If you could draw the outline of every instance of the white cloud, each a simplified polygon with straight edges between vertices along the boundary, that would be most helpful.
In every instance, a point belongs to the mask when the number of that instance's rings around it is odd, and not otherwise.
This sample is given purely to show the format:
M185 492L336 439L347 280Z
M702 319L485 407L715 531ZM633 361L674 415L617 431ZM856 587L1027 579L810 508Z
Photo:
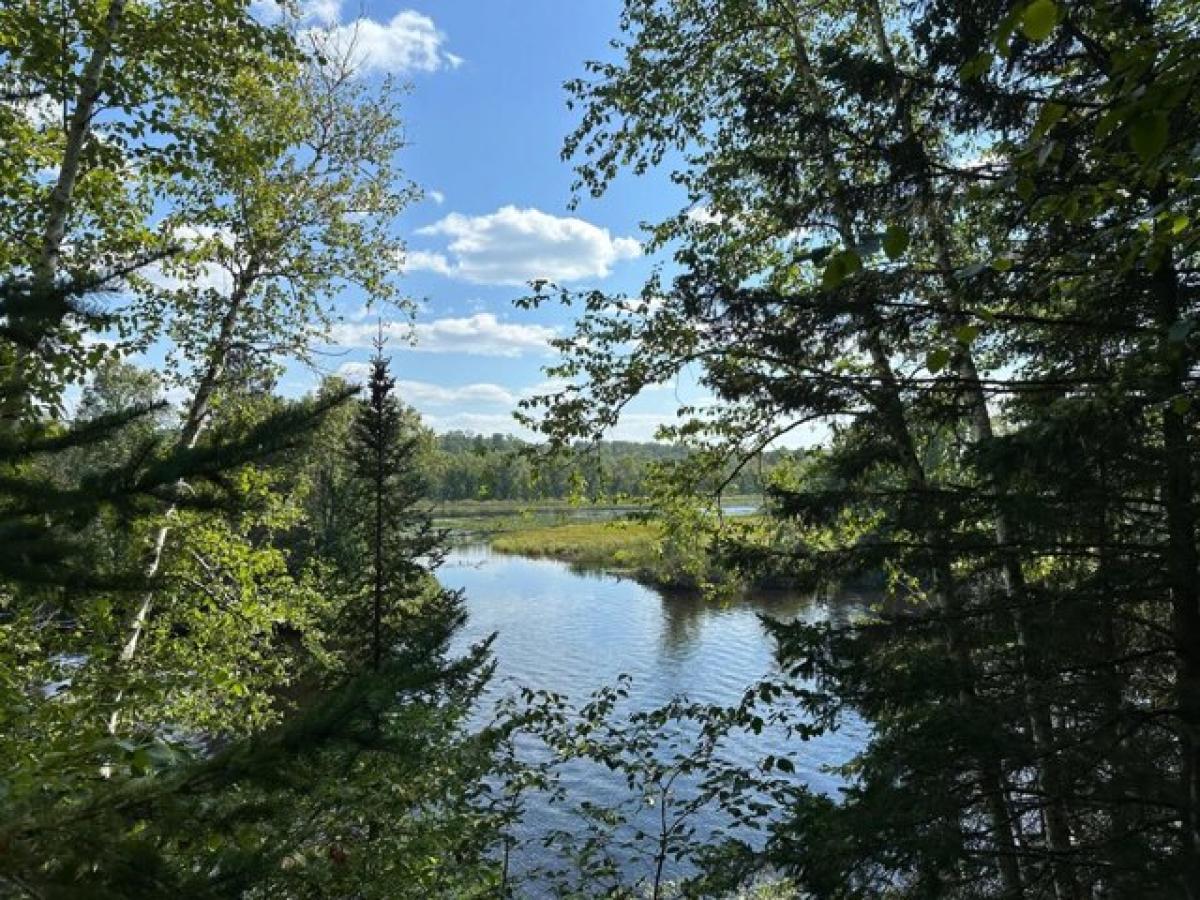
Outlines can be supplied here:
M304 5L304 13L306 17L326 25L332 25L340 19L342 0L309 0Z
M425 381L397 379L395 383L396 392L403 401L419 407L430 406L444 406L454 404L476 404L513 407L517 401L517 395L500 385L493 383L476 383L454 386L441 385ZM336 371L337 376L353 383L362 384L369 379L372 368L371 362L345 362Z
M509 434L528 439L536 439L537 435L520 425L509 413L482 413L458 412L447 415L426 415L422 417L425 423L435 431L441 433L449 431L464 431L487 435L498 433Z
M460 430L483 434L504 433L532 440L544 440L544 436L540 435L525 427L506 413L452 412L444 415L432 414L423 414L424 421L437 432ZM604 436L608 440L653 441L657 431L661 425L675 422L674 414L628 413L621 417L619 424Z
M185 288L195 291L213 291L226 297L233 289L233 276L228 267L217 262L189 262L185 267L169 262L155 263L139 271L138 277L164 291L179 291ZM230 229L203 225L199 226L184 225L175 227L171 233L172 240L188 251L208 248L208 256L227 257L236 252L236 237Z
M410 326L402 322L386 322L383 327L385 338L406 343L415 341L411 349L418 352L441 353L458 353L481 356L516 357L530 353L543 354L549 349L549 342L559 334L555 328L533 324L517 324L500 321L494 314L480 313L469 317L439 319ZM332 329L331 340L336 345L361 347L370 346L377 334L377 324L365 323L341 323Z
M489 214L474 216L452 213L434 224L417 230L419 235L449 237L447 252L412 251L405 262L405 270L426 270L476 283L519 285L538 278L564 282L607 276L616 262L640 256L641 246L637 240L627 237L613 237L610 231L578 218L554 216L533 208L523 209L510 205Z
M541 436L520 424L512 415L521 399L558 391L568 383L561 380L552 379L525 386L507 386L494 383L475 383L460 385L445 385L422 381L401 379L396 381L396 391L399 398L417 408L426 424L438 432L457 430L486 434L503 433L540 441ZM608 440L653 441L660 426L678 423L676 411L672 406L656 409L626 410L620 417L618 424L605 435ZM370 364L365 362L346 362L338 370L338 375L352 382L363 383L370 374ZM706 405L704 401L697 400L695 405Z
M528 353L545 353L549 348L549 342L559 334L555 328L533 324L517 324L502 322L491 313L480 313L466 318L447 318L415 325L416 349L425 352L460 352L475 355L516 357Z
M49 95L43 94L32 98L18 101L13 104L14 108L27 119L31 126L40 130L57 126L61 126L63 119L63 108Z
M346 362L341 365L336 372L336 376L354 384L365 384L369 378L371 371L371 364L367 362Z
M458 386L444 386L420 381L398 380L396 384L397 392L403 400L412 404L438 406L453 404L483 404L510 407L517 401L513 394L502 386L492 383L477 383Z
M350 57L362 71L396 73L433 72L448 68L456 68L463 63L462 58L445 50L446 35L437 28L430 17L412 10L402 10L384 24L369 18L360 18L352 22L331 27L326 35L318 35L318 40L328 40L334 48L350 52ZM322 2L314 5L330 8L332 3ZM331 26L336 17L324 23Z
M700 225L719 225L724 223L725 219L724 215L714 211L707 205L698 205L688 210L686 217L689 222Z
M302 22L316 22L327 26L339 22L343 0L304 0L299 4L298 19ZM284 15L283 6L276 0L252 0L250 7L253 15L260 20L269 23L278 22Z
M545 380L523 388L519 393L520 397L526 399L543 395L556 394L571 386L572 382L568 380L559 378L554 378Z
M446 198L444 192L437 190L429 190L427 193L428 197L437 205L441 205L444 204Z
M449 277L453 275L453 269L448 259L442 254L434 252L419 250L405 251L402 263L402 271L431 271Z

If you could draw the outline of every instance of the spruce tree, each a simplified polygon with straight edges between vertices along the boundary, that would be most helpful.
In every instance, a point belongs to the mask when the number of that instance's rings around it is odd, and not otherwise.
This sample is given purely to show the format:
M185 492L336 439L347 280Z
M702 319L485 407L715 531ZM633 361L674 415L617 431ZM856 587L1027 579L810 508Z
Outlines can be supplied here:
M352 569L344 570L342 576L367 599L360 610L347 610L347 649L352 658L376 671L398 653L417 651L438 658L466 616L459 595L439 589L430 575L443 559L445 535L434 527L425 500L425 483L417 464L421 442L425 439L415 412L403 406L394 394L395 380L389 373L389 362L382 354L382 340L377 340L370 375L351 427L348 461L359 506L349 529L358 539L360 555Z
M431 523L418 458L425 435L414 412L400 403L379 341L365 388L349 422L343 422L341 458L322 463L326 477L338 482L350 514L338 516L347 534L331 543L318 534L303 540L333 602L323 630L334 661L324 674L324 689L337 692L346 683L358 685L357 706L345 723L346 732L311 761L313 780L303 795L286 793L269 801L280 813L266 831L294 857L306 859L303 869L276 872L256 884L250 896L353 894L368 897L461 896L493 885L498 873L487 852L499 838L481 804L480 781L491 764L490 736L469 734L466 720L491 670L486 641L453 658L449 645L466 618L461 594L441 587L432 573L445 554L444 535ZM310 487L321 492L328 487L320 480ZM307 527L322 530L327 523L314 521Z

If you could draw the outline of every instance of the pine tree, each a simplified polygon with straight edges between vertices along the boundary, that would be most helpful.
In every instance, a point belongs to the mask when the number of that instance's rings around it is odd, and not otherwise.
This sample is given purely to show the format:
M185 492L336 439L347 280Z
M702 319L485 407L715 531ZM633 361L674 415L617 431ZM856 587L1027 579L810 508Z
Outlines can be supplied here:
M276 872L256 883L251 896L293 895L353 894L366 897L458 896L485 889L499 876L487 852L499 838L478 800L479 782L491 764L490 737L468 733L466 719L491 671L487 641L454 658L449 645L466 618L461 594L441 588L432 573L445 554L443 534L433 525L424 503L424 484L418 464L420 445L427 439L414 412L398 400L379 341L363 397L357 402L342 445L342 458L331 465L351 514L340 519L348 534L334 543L306 539L316 565L325 568L327 591L336 598L324 630L336 663L326 672L324 690L337 690L348 681L359 686L358 706L346 723L348 736L311 761L313 780L304 795L270 800L280 814L266 831L292 855L306 859L303 870Z
M376 671L387 659L406 650L441 655L449 639L466 618L459 595L438 589L430 574L443 559L445 535L434 527L424 502L425 484L417 465L420 445L424 437L416 413L402 405L394 395L395 383L378 339L364 396L359 402L351 429L348 462L358 502L357 514L349 529L358 537L360 556L354 569L341 574L368 599L361 610L346 613L349 639L366 641L361 646L348 648L351 655Z

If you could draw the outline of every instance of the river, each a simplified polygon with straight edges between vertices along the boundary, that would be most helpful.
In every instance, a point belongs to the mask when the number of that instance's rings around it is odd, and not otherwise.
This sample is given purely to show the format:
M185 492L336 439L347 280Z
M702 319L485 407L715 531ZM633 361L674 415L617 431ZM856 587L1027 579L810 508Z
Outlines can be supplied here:
M870 598L852 593L828 601L779 592L754 594L724 605L689 596L665 594L623 577L578 571L559 561L500 555L479 544L454 548L438 574L445 587L464 590L470 618L460 640L466 644L495 633L496 675L489 689L489 700L522 687L554 691L577 703L624 674L631 678L628 710L652 709L680 696L704 703L736 705L748 687L778 672L771 643L759 617L763 614L782 620L843 621L866 606ZM836 794L840 778L826 767L846 762L863 743L867 727L853 719L834 732L804 742L767 729L763 734L735 733L725 750L725 759L752 768L768 754L784 755L795 765L795 777L815 791ZM579 828L572 821L578 801L612 805L629 792L622 779L596 766L567 768L562 783L575 806L532 803L524 837L538 837L552 829ZM701 841L724 826L719 811L701 809L691 823ZM622 866L637 866L634 860L622 860Z

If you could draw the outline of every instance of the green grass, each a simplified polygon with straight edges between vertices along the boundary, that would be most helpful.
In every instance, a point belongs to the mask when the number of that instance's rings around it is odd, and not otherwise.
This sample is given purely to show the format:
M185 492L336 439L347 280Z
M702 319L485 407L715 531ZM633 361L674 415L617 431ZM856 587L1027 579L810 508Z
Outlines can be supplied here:
M637 571L651 567L655 563L662 533L660 525L653 522L619 520L607 522L576 522L528 527L498 535L492 540L492 548L499 552L526 556L555 558L581 566L628 571Z
M605 571L630 576L641 582L664 590L690 592L712 587L727 590L749 587L782 588L791 584L786 572L760 574L747 581L742 574L720 569L718 561L707 555L702 544L704 538L669 538L660 522L639 518L625 518L605 521L561 521L541 524L527 518L509 530L490 534L490 546L497 552L521 556L551 558L564 561L582 570ZM763 521L761 515L749 515L736 518L739 524L752 528Z
M595 520L577 521L583 517L593 517L604 521L621 518L625 514L645 509L644 505L633 502L575 502L563 500L520 501L502 500L466 500L462 501L444 501L433 504L434 524L451 532L452 537L458 539L483 539L548 527L601 524ZM726 503L732 506L749 506L761 503L761 496L727 496Z
M590 515L612 518L641 509L636 505L574 503L563 500L531 501L483 500L479 501L447 501L436 504L433 509L435 524L450 531L452 535L462 538L484 538L538 527L571 523L577 517Z
M436 501L435 509L439 515L456 516L485 516L518 514L528 512L568 512L578 510L635 510L643 505L634 501L624 502L579 502L564 500L547 499L549 500L470 500Z

